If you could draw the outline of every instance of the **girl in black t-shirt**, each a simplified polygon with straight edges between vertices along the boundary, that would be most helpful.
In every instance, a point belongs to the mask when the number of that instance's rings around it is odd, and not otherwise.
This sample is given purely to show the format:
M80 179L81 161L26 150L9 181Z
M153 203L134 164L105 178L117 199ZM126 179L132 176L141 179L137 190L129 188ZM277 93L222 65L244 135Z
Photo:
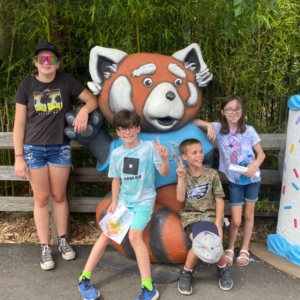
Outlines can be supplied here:
M74 131L80 133L86 129L89 113L97 108L97 101L95 96L80 83L70 75L56 72L60 65L60 57L57 47L50 43L44 42L36 46L33 60L37 70L37 74L20 82L15 98L16 107L13 137L15 156L15 174L19 177L24 179L28 177L34 194L34 218L41 245L41 269L46 270L53 269L55 265L49 245L49 211L48 206L50 197L52 198L55 221L59 238L59 250L65 260L71 260L75 258L76 254L66 239L68 212L68 205L66 195L66 188L72 162L71 150L68 139L64 136L65 114L71 109L72 97L77 97L85 103L76 116L73 123Z

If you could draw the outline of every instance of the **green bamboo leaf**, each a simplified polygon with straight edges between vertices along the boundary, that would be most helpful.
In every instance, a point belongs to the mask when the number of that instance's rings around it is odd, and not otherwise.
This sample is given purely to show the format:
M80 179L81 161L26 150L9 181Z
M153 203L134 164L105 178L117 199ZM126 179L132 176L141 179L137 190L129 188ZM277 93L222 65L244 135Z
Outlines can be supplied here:
M94 40L91 36L88 41L88 47L91 48L92 48L93 45L94 47L95 42L94 44Z
M94 20L95 12L96 8L95 5L92 5L90 8L89 14L91 15L91 21L93 24Z
M235 17L238 17L241 13L241 7L240 6L234 9Z
M233 5L236 6L242 3L244 1L242 0L234 0L234 1Z

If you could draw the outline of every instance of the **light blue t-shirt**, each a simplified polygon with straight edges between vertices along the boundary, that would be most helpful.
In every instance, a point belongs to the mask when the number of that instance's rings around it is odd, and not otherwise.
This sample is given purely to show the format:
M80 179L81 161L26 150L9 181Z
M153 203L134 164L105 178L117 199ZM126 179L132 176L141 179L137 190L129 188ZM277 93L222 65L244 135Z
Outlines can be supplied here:
M154 184L155 180L155 168L159 170L162 163L162 159L150 141L146 141L140 140L139 145L135 148L131 149L127 149L122 145L112 151L109 168L108 177L113 178L121 178L121 183L119 197L118 201L122 202L127 207L133 207L139 205L148 205L153 208L156 197L156 189Z
M239 133L231 132L227 134L220 134L221 125L220 123L212 122L215 130L219 148L219 170L226 174L227 179L232 183L244 185L252 183L251 178L236 172L231 171L228 169L230 164L235 164L246 167L254 160L255 160L255 156L253 150L253 146L260 142L261 140L255 130L252 126L246 125L246 130L243 134Z

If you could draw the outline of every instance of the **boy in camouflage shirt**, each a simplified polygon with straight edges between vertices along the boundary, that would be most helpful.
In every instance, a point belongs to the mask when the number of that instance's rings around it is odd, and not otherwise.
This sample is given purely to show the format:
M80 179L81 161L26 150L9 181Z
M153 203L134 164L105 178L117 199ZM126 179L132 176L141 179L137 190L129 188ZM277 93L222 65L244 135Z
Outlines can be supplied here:
M217 262L217 269L219 276L219 285L222 290L230 290L233 284L229 270L226 261L221 239L223 234L222 228L224 209L224 193L218 173L214 169L208 168L202 165L204 157L202 150L202 143L196 139L187 139L180 144L179 149L182 156L177 160L177 176L178 178L176 196L178 201L185 202L185 208L180 212L182 225L187 235L193 243L192 247L189 251L184 265L184 269L181 272L178 284L178 290L183 294L188 295L192 294L192 286L191 284L193 269L199 258L209 263L213 263ZM182 160L186 162L189 167L185 167ZM210 229L200 229L204 227ZM202 231L201 235L198 231Z

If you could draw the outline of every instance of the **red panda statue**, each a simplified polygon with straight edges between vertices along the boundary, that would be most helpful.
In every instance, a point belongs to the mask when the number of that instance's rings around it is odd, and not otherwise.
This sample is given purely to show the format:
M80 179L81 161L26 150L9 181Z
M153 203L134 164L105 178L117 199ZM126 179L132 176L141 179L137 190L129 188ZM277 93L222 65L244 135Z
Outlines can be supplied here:
M88 130L84 137L80 136L73 132L71 125L65 129L65 134L72 139L77 140L88 147L97 159L97 171L102 172L107 171L109 164L109 155L113 149L122 143L118 140L111 140L103 125L103 117L110 125L115 114L122 109L136 110L141 118L141 132L138 139L156 141L156 136L160 137L161 144L167 147L169 156L170 170L168 177L162 177L156 172L157 199L152 217L144 232L144 239L149 251L151 262L176 263L184 262L191 243L182 228L179 213L184 204L176 201L176 170L177 166L175 160L179 156L178 146L185 138L197 138L202 141L203 151L205 155L204 164L211 166L213 161L213 147L205 135L192 121L198 113L201 107L203 96L203 88L211 81L212 77L202 57L202 53L198 44L192 44L170 56L147 53L137 53L129 55L123 51L97 46L92 49L90 53L89 69L93 81L87 84L94 94L99 94L99 105L101 113L92 115ZM134 258L134 253L127 236L120 245L113 242L114 247L126 256ZM111 196L109 193L100 203L97 209L96 215L97 223L104 216L110 203ZM67 122L71 124L74 114L66 115Z

